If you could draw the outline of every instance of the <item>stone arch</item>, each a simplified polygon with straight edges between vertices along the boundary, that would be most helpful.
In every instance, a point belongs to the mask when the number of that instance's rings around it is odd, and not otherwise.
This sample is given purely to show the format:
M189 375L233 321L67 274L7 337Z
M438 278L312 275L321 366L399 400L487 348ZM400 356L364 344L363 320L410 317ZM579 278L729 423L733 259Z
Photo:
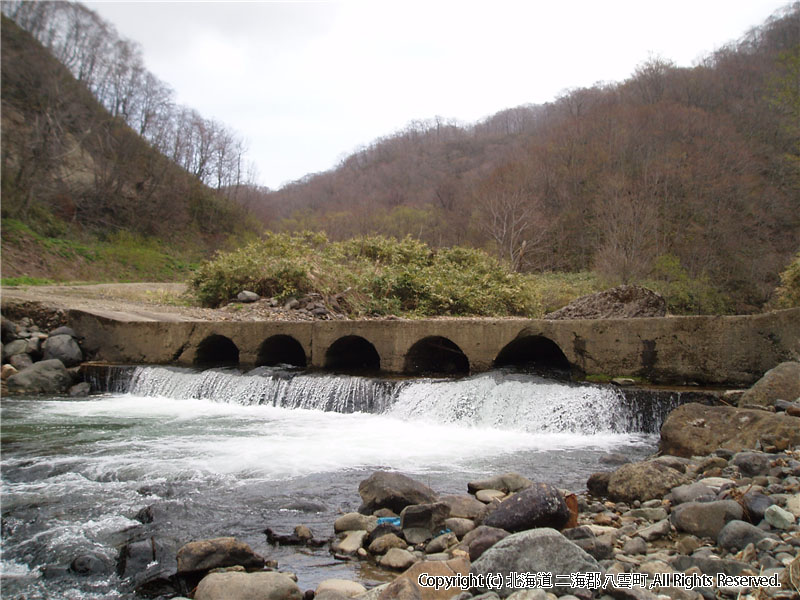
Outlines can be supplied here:
M416 341L406 354L404 372L414 374L445 374L452 375L469 373L470 367L468 359L459 346L447 338L440 336L429 336Z
M380 371L381 359L374 345L363 337L355 335L350 335L337 339L327 350L325 356L325 367L333 370L348 371L375 372Z
M271 336L263 341L258 350L255 366L273 366L279 364L288 364L293 366L302 367L307 366L307 359L305 351L302 345L293 337L289 335L280 334Z
M545 336L527 334L523 332L501 349L494 361L493 366L498 367L510 366L536 368L551 371L569 371L573 367L559 346L554 342Z
M239 365L239 350L235 343L228 337L216 334L212 334L203 339L198 345L195 354L194 362L195 366L210 367L235 366Z

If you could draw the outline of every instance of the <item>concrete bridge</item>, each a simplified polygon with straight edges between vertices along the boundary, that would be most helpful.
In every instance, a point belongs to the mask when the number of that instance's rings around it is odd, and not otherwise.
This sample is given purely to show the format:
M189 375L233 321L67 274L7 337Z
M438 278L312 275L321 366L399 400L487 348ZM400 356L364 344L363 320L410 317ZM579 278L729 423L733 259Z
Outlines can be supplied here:
M655 383L748 385L780 362L800 359L800 308L749 316L708 316L559 321L535 319L467 319L219 322L153 319L141 316L73 310L68 313L71 326L84 337L84 348L97 360L114 363L213 366L230 365L257 366L284 363L321 369L406 374L444 373L453 374L482 372L496 366L527 365L566 369L584 375L641 376Z

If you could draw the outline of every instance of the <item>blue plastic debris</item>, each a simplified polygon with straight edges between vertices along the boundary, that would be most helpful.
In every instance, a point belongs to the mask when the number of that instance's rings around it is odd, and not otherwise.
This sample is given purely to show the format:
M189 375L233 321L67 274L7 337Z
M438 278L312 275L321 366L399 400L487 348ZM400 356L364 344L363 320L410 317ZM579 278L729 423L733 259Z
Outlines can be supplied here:
M388 524L398 527L402 526L401 525L401 519L398 517L379 517L377 520L377 525Z

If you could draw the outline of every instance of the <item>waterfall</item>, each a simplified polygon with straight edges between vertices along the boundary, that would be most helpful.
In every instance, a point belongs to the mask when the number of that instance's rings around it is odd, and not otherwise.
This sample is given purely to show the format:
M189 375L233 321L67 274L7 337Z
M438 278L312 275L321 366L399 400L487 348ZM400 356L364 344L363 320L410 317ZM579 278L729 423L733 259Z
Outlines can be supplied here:
M400 380L301 372L281 368L261 367L245 373L232 369L212 369L200 372L183 368L142 366L94 368L88 378L95 389L147 397L161 396L176 399L196 399L249 406L266 405L290 409L303 409L342 413L363 413L380 414L406 421L421 421L472 427L488 427L538 433L568 432L585 434L638 432L656 433L668 412L681 403L680 393L621 390L616 387L555 381L532 375L499 371L458 379L414 379Z

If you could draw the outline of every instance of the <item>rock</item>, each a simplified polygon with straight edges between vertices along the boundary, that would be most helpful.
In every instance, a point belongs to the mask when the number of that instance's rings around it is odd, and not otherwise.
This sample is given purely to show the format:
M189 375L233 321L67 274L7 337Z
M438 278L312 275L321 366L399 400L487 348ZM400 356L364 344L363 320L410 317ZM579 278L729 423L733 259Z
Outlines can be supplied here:
M465 535L459 547L467 551L471 561L475 561L482 553L502 539L508 536L509 532L498 528L481 525Z
M362 546L367 533L364 529L360 531L348 531L343 539L337 540L332 543L332 548L336 553L351 554L356 553Z
M294 534L297 538L301 540L308 541L313 539L313 534L308 526L302 525L297 525L294 530Z
M788 511L792 513L796 518L800 516L800 494L795 494L787 499L785 507Z
M791 528L795 524L796 520L795 516L790 512L776 505L772 505L767 508L764 513L764 519L773 527L777 529L786 530Z
M9 392L14 393L55 394L64 393L72 383L72 379L61 361L56 359L50 359L41 361L18 373L9 377L7 381Z
M4 361L7 361L13 356L26 353L28 345L26 339L18 339L4 345L2 355Z
M70 571L79 575L95 575L104 573L109 570L109 566L104 558L91 554L82 554L74 559L70 564Z
M397 578L391 583L384 586L376 597L376 600L422 600L421 589L410 580L401 576ZM373 599L363 595L362 600L371 600Z
M734 560L714 558L710 558L699 556L676 556L671 562L673 567L680 571L685 571L692 567L698 568L702 574L715 575L718 573L723 573L727 575L738 576L751 568L749 564Z
M34 362L29 354L25 353L19 353L21 354L16 354L10 357L9 362L10 366L13 366L17 371L21 371L26 369L32 366Z
M739 452L732 458L730 462L739 468L742 475L746 477L752 477L766 474L770 471L772 457L767 454L756 452Z
M70 397L84 397L88 396L91 390L91 385L86 382L82 382L77 384L70 387L68 393Z
M636 500L644 501L665 496L672 488L686 483L686 477L676 470L656 461L625 464L614 472L609 479L608 494L611 499L617 501L632 502Z
M73 329L67 326L60 326L49 332L49 336L68 335L74 338L80 338Z
M612 384L622 387L633 386L636 382L634 379L625 377L616 377L611 380Z
M646 541L649 542L659 539L669 534L672 527L668 518L636 531L636 534Z
M732 500L722 500L709 502L688 502L675 507L670 516L670 521L676 529L700 537L705 537L716 539L722 529L729 521L742 519L743 511L742 506Z
M624 545L622 550L625 555L647 554L648 547L646 542L642 537L637 536L632 538L627 542Z
M768 507L775 504L771 497L757 492L748 492L741 497L741 502L745 510L745 515L750 522L757 524L764 518L764 514Z
M519 491L533 485L532 481L517 473L511 472L499 475L486 480L482 480L468 483L468 491L473 494L480 490L499 490L507 493L511 493Z
M689 502L703 502L716 500L716 493L713 489L702 483L696 482L689 484L683 485L673 488L667 498L671 501L673 505L678 505Z
M449 507L443 501L425 504L416 504L405 507L401 512L401 529L406 540L413 544L419 543L436 536L444 527L444 521L449 515Z
M316 589L316 595L326 592L336 592L347 598L355 597L366 592L366 588L358 582L342 579L327 579L320 582Z
M374 541L379 538L390 533L398 536L402 536L402 532L400 528L390 523L382 523L373 529L369 534L365 542L368 546Z
M471 565L470 572L479 575L500 574L503 585L498 589L493 589L502 599L510 595L517 589L506 586L506 577L513 573L536 573L545 572L553 574L553 584L557 575L566 575L582 572L602 572L599 564L589 555L554 529L542 528L513 534L500 541L487 551ZM563 586L547 588L560 594L577 593L579 589ZM472 589L478 593L490 591L488 587Z
M4 364L0 370L0 378L3 381L7 380L10 376L16 374L19 370L12 365L8 364Z
M457 536L460 541L467 533L475 529L476 523L469 519L452 517L445 520L445 527L449 529Z
M598 319L621 318L661 317L666 316L666 302L662 296L645 288L632 285L622 285L602 292L580 297L559 310L546 314L544 319Z
M4 317L0 317L1 338L3 344L7 344L17 339L18 335L19 327L17 324L3 316Z
M594 495L600 497L604 497L608 495L608 484L611 476L611 472L599 472L591 474L587 481L587 489Z
M51 335L42 346L44 360L53 359L59 359L67 367L71 367L80 364L83 360L83 352L71 335Z
M756 544L761 540L768 537L774 537L763 530L746 522L737 520L733 520L726 524L717 536L717 545L730 552L736 552L744 548L751 543Z
M738 452L747 449L754 449L763 439L782 440L788 445L800 445L800 418L760 411L723 406L707 406L696 403L688 403L677 408L668 415L661 429L660 452L685 457L708 455L717 448L724 448Z
M469 572L469 563L463 558L456 558L446 561L422 561L415 564L397 578L409 580L419 592L422 600L445 600L456 596L463 591L458 587L447 589L421 588L418 582L420 575L425 574L435 577L451 577L457 574L466 576Z
M506 496L506 493L500 490L492 489L485 489L476 491L476 499L482 503L489 504L495 499L500 500Z
M301 600L303 595L296 583L287 574L272 572L257 572L253 573L235 572L222 572L209 574L201 580L194 595L194 600L229 600L233 599L242 600Z
M210 570L216 568L239 565L247 569L259 569L264 567L265 559L253 551L249 545L232 537L217 538L187 543L177 552L177 573L186 573Z
M405 570L417 561L416 557L411 553L406 550L398 548L391 548L378 560L378 564L383 567L398 570Z
M436 537L427 544L425 551L428 554L433 554L443 552L450 547L455 545L458 543L458 539L453 532L448 532Z
M427 486L399 473L378 471L359 484L359 493L363 502L359 511L363 514L369 514L380 508L388 508L398 513L409 505L430 503L436 501L438 495Z
M339 533L345 531L354 531L363 530L369 532L375 529L377 525L377 517L364 515L360 513L347 513L337 518L334 524L334 532Z
M595 536L590 536L592 537L570 540L581 549L598 561L613 558L614 554L614 549L611 544L600 539Z
M742 395L739 405L752 404L763 406L771 406L776 399L793 400L800 397L800 362L791 361L781 363L769 371Z
M655 507L651 508L640 508L632 510L622 516L628 516L653 522L659 521L667 518L667 510L661 507Z
M408 543L393 533L387 534L377 538L369 544L368 551L372 554L385 554L390 548L399 548L404 549L408 547Z
M236 301L243 303L249 303L256 302L261 299L259 295L251 291L243 290L237 294Z
M485 516L486 510L484 503L469 495L447 495L439 498L439 501L447 505L449 509L449 516L452 518L461 518L473 520L480 520Z
M538 527L549 527L555 529L562 529L569 519L569 512L562 493L553 486L545 483L538 483L516 493L500 504L498 508L489 514L484 520L485 526L496 527L511 532L515 532Z

